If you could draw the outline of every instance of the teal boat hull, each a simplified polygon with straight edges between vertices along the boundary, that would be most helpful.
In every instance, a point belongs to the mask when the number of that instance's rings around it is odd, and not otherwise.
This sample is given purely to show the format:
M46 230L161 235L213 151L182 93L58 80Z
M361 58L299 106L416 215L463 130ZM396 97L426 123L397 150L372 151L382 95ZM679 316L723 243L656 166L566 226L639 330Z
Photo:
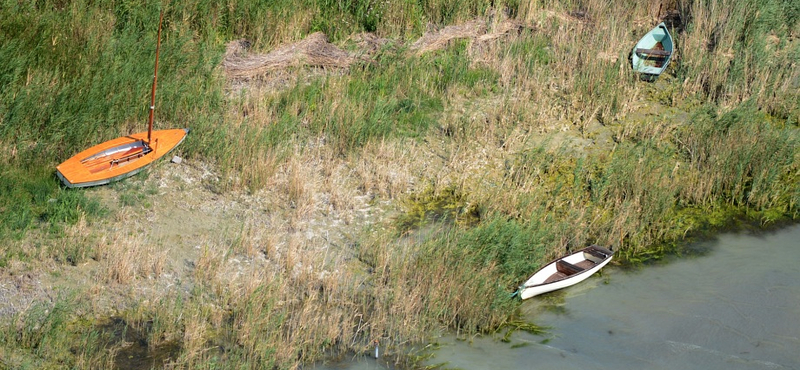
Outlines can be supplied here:
M631 61L633 70L638 73L642 74L642 78L654 79L663 73L666 69L673 57L674 51L674 41L665 24L662 22L641 38L634 48L631 54Z

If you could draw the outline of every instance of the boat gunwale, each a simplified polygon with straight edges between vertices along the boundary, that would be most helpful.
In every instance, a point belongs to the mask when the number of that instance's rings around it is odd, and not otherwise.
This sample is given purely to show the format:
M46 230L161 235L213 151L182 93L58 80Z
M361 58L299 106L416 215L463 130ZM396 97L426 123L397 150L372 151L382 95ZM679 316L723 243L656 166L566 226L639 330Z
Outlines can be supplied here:
M589 271L598 270L603 267L613 258L614 251L609 251L612 253L607 255L604 259L593 267L588 269L584 269L562 279L555 280L548 282L543 282L538 284L528 285L523 284L521 288L525 289L544 286L564 281L581 275ZM600 246L592 245L570 254L553 260L546 264L531 275L527 280L529 280L550 266L555 264L560 261L572 256L577 255L591 249L598 250L595 248ZM601 253L605 253L601 251Z

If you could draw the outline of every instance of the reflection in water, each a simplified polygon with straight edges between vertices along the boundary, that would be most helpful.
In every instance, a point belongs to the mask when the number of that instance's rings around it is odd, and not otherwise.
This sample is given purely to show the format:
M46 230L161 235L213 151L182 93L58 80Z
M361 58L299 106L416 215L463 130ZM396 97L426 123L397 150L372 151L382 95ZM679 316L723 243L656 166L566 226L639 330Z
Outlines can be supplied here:
M537 324L552 327L550 334L543 337L515 332L510 345L490 338L479 338L469 343L442 337L443 345L430 364L445 363L447 368L476 369L679 369L693 368L714 369L800 369L800 244L800 226L794 226L777 232L760 235L728 234L701 245L709 252L700 257L681 259L665 265L648 267L640 271L628 272L606 268L603 277L596 277L562 292L565 298L560 310L551 310L542 298L524 302L523 309Z

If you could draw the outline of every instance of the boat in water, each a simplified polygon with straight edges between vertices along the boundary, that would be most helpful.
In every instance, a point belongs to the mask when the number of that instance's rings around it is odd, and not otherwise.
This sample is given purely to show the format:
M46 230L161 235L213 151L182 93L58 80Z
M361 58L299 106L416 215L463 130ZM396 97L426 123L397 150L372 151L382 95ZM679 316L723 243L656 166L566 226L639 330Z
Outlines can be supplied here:
M522 300L526 299L542 294L571 286L583 281L598 271L612 260L613 254L611 250L595 245L588 247L564 257L558 259L547 264L536 272L517 290Z
M155 61L155 70L152 87L148 131L121 137L96 145L77 154L57 166L56 171L59 178L66 186L71 188L101 185L120 180L134 175L168 153L183 141L190 129L173 129L153 131L155 100L160 42L161 27L163 20L163 11L160 16L158 31Z
M641 38L634 48L631 54L631 61L633 70L641 75L641 78L647 80L654 80L664 72L672 59L674 52L674 42L671 35L668 30L666 25L662 22Z

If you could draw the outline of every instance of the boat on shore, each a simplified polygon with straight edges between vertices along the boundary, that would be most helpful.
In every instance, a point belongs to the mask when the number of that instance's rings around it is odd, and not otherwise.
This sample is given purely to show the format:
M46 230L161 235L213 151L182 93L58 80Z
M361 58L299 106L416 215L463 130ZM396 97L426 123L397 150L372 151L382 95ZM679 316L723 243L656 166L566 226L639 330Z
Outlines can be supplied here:
M182 142L189 131L187 128L152 131L148 140L148 131L117 138L94 146L79 153L57 166L57 175L64 185L71 188L103 185L115 181L121 180L134 175L165 155Z
M120 180L134 175L168 153L183 141L190 129L174 129L153 131L155 100L160 42L161 27L163 20L163 11L160 16L155 59L155 70L152 87L148 131L121 137L96 145L73 156L56 167L57 177L69 188L96 186Z
M536 272L520 287L519 294L522 300L542 294L571 286L583 281L588 278L610 262L613 256L613 251L597 245L592 245L569 255L555 260L547 264Z
M640 73L642 79L649 80L654 80L664 72L672 59L674 51L674 43L671 35L668 30L666 25L662 22L650 31L638 41L631 54L631 59L632 67L635 72Z

